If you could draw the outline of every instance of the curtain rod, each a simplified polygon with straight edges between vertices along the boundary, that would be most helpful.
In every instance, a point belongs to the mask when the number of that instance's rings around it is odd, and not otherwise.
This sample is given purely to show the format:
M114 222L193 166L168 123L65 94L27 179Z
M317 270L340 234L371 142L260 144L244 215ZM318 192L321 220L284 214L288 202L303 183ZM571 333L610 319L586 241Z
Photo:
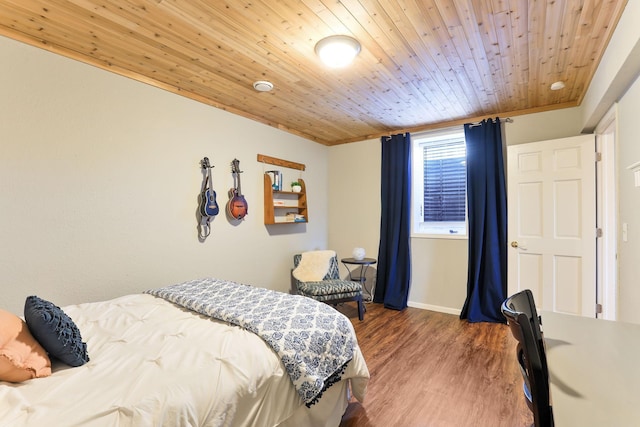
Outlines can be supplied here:
M481 124L481 122L472 122L474 123L470 123L469 126L472 127L480 126ZM509 117L508 117L504 119L504 122L509 123L513 123L513 119L512 119ZM489 118L488 120L494 120L490 118ZM495 124L495 119L494 122Z
M481 126L481 121L479 122L473 122L468 125L471 127ZM503 120L503 121L507 123L513 123L514 120L512 118L508 117ZM384 136L389 138L396 134L391 134L388 136ZM407 132L403 132L399 134L409 133ZM492 120L494 119L488 118L488 120Z

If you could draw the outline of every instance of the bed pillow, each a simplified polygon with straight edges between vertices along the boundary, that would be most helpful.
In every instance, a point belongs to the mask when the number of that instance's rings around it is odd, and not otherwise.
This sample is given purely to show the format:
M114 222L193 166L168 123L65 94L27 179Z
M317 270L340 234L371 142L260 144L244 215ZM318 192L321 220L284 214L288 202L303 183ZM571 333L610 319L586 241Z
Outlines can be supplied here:
M83 365L89 360L86 344L82 340L80 331L72 320L62 309L50 302L35 296L30 296L26 298L24 313L25 319L31 333L51 356L70 366L75 367Z
M44 349L31 334L24 320L14 314L4 310L0 310L0 381L6 381L15 383L38 377L45 377L51 375L51 362Z

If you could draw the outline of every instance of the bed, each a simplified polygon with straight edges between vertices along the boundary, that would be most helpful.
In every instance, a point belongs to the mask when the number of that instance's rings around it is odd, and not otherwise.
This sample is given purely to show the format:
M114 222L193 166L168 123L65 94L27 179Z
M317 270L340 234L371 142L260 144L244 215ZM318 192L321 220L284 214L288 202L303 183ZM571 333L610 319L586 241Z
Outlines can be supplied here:
M67 306L62 308L81 332L90 361L73 368L51 357L51 375L16 383L0 381L0 426L282 426L338 426L351 397L364 401L369 374L350 321L331 307L308 298L216 279L202 279L125 296L108 301Z

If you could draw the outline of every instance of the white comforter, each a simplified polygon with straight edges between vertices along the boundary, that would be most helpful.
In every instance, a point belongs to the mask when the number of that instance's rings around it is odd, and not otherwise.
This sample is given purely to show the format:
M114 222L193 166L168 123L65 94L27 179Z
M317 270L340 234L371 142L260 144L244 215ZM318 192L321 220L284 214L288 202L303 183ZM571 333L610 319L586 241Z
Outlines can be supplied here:
M164 300L145 294L135 294L105 302L82 304L63 308L78 326L87 345L91 361L83 366L74 369L54 362L52 377L35 379L19 384L0 382L0 426L282 426L337 426L347 405L346 395L349 382L354 396L363 401L369 375L359 347L344 373L343 380L327 390L320 401L309 409L302 402L277 356L257 335L178 307Z

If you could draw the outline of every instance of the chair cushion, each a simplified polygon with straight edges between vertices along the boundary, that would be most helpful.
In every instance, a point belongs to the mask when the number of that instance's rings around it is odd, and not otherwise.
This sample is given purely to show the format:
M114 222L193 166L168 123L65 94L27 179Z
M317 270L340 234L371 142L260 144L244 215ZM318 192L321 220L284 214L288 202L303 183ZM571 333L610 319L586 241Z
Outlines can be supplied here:
M329 303L332 301L352 299L362 294L361 292L351 292L347 293L336 294L324 295L302 295L312 299L317 301Z
M315 297L331 297L320 301L357 295L362 292L362 288L361 284L357 282L338 279L333 279L315 282L298 282L298 291L304 295ZM350 294L352 295L341 296L345 294Z

